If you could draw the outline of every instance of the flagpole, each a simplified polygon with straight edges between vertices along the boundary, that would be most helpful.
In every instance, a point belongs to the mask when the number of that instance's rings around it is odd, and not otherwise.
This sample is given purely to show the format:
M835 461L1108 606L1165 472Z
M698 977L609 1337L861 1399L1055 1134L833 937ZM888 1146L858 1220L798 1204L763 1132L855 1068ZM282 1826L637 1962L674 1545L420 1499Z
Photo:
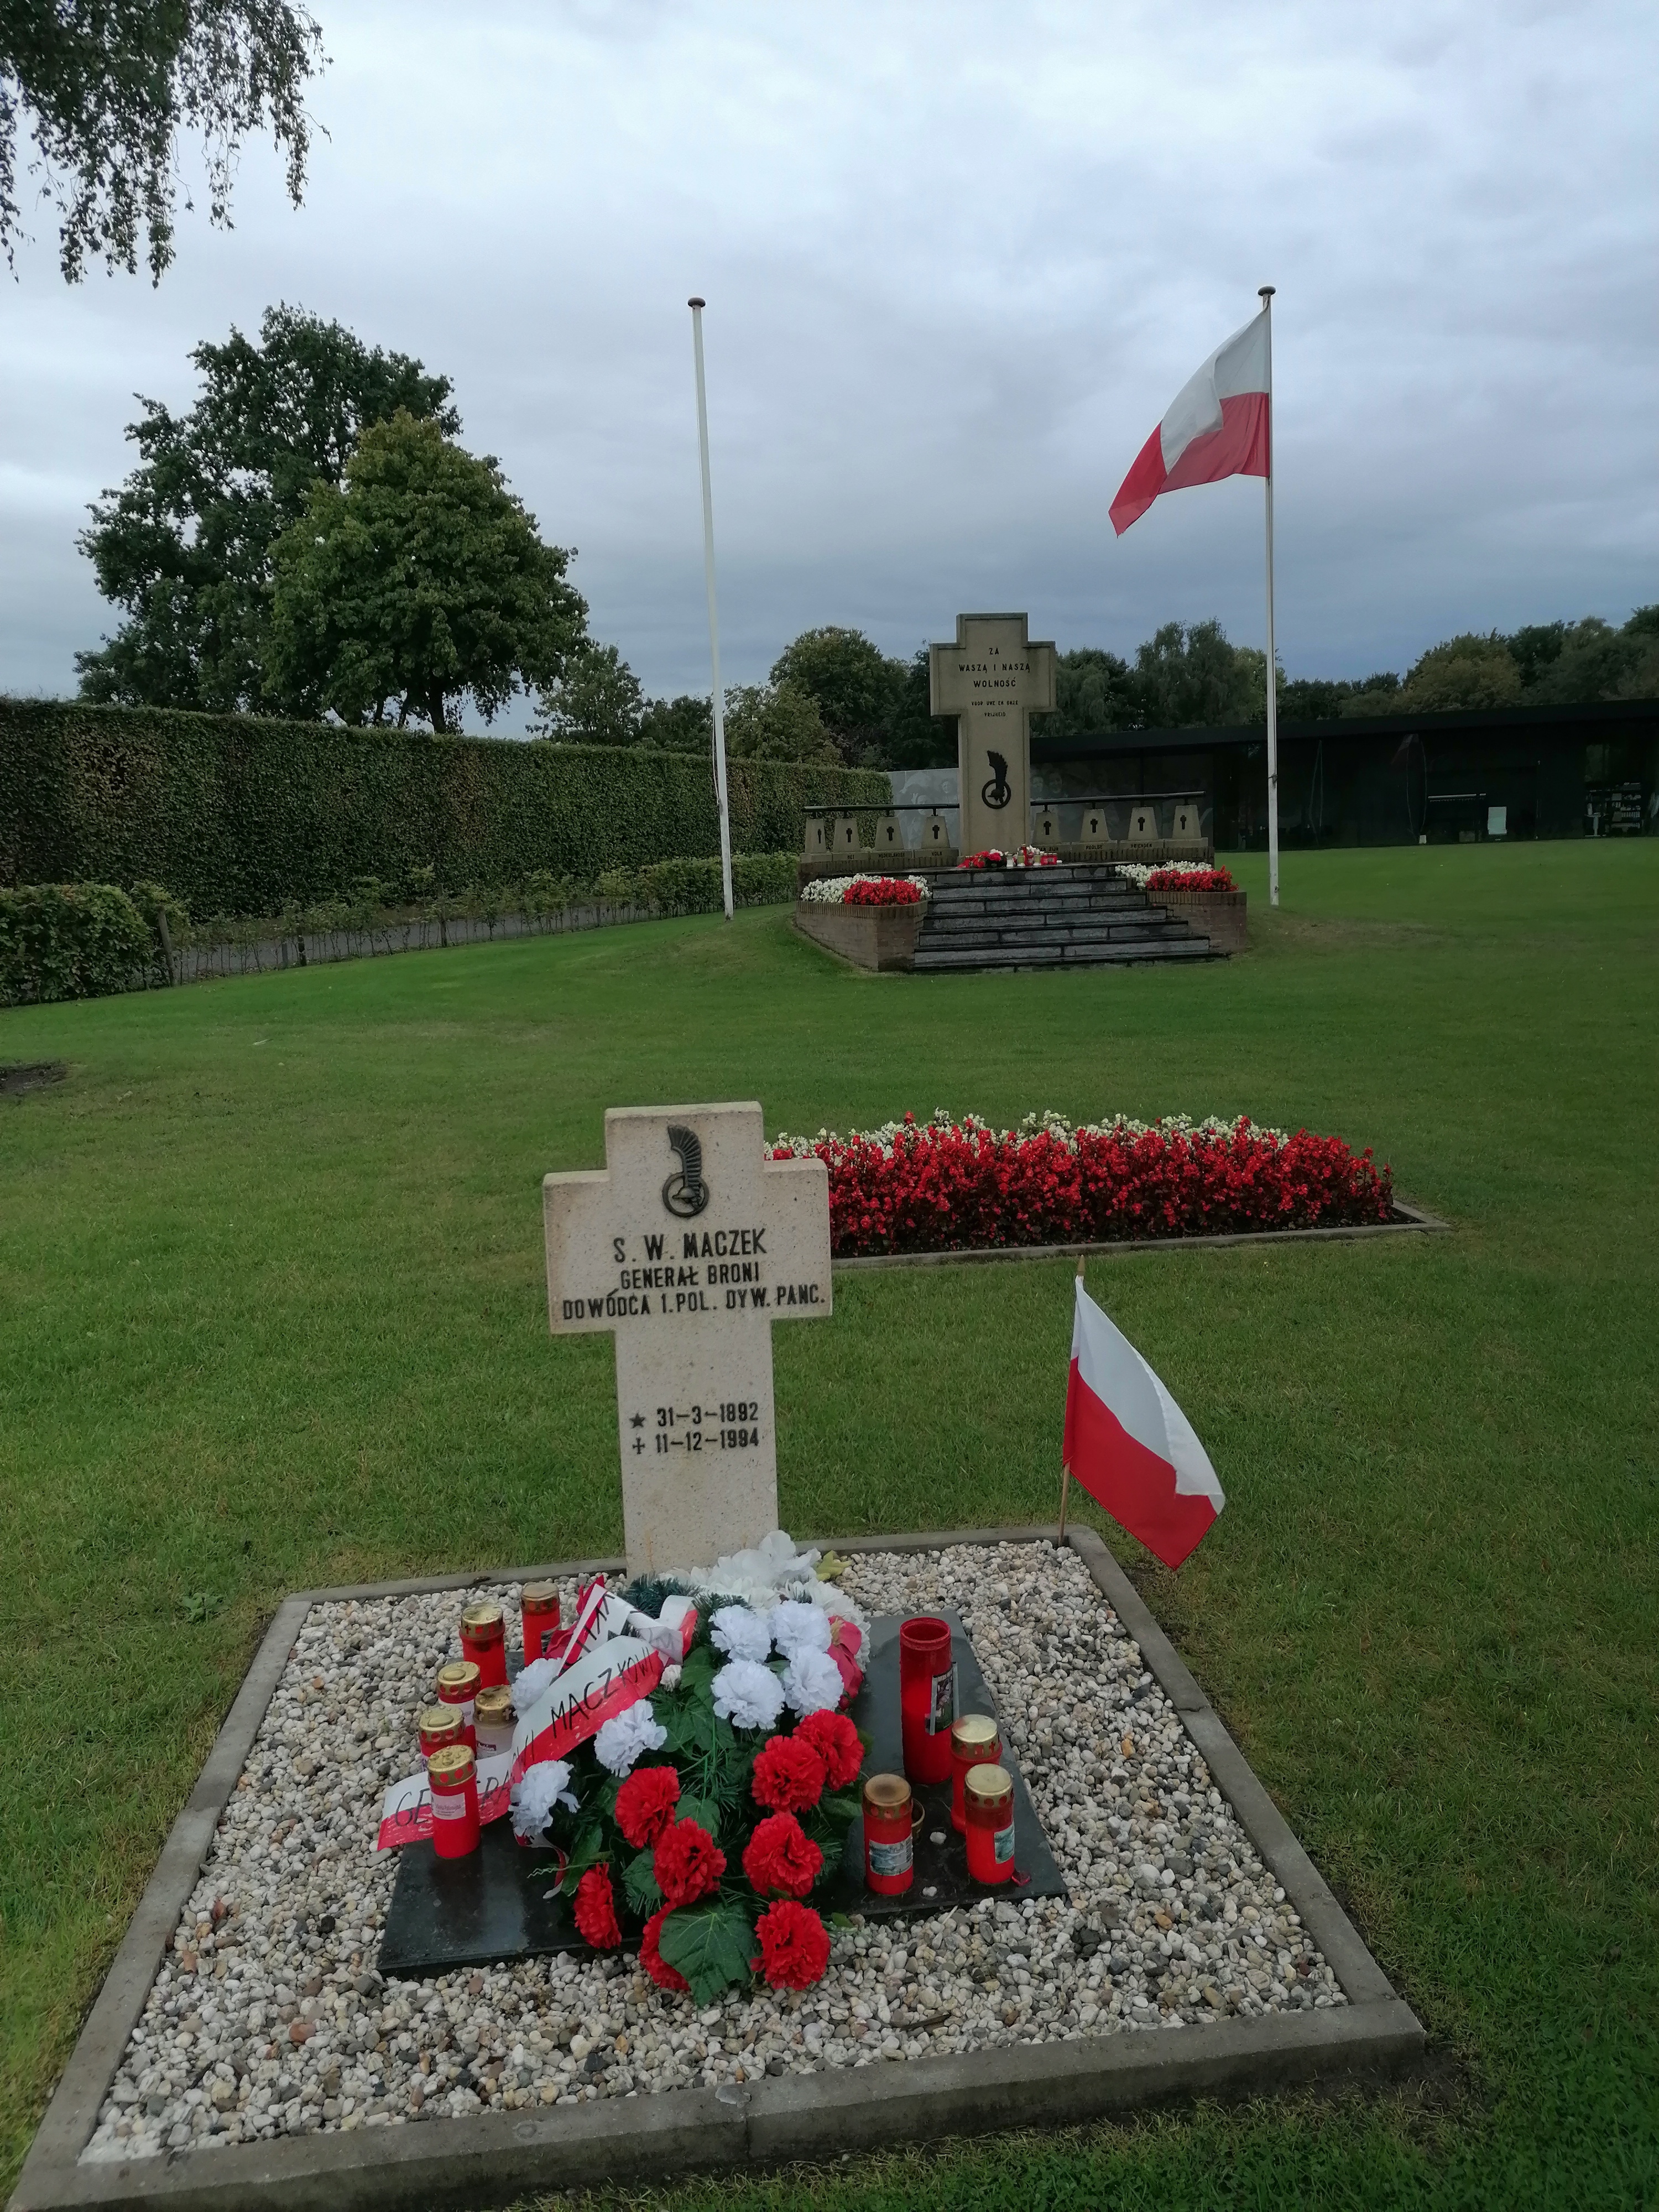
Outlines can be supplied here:
M1058 1541L1063 1545L1066 1535L1069 1484L1071 1477L1069 1465L1063 1462L1058 1528ZM1076 1267L1076 1277L1079 1283L1083 1280L1085 1273L1085 1258L1079 1255Z
M1276 288L1267 284L1258 289L1267 327L1268 422L1267 467L1265 481L1266 570L1267 743L1268 792L1268 843L1271 906L1279 905L1279 784L1273 586L1273 420L1271 304Z
M706 584L711 648L714 765L720 828L723 909L727 922L733 917L732 869L721 680L720 676L712 509L712 497L702 320L702 313L706 302L695 295L688 302L692 314L701 463Z

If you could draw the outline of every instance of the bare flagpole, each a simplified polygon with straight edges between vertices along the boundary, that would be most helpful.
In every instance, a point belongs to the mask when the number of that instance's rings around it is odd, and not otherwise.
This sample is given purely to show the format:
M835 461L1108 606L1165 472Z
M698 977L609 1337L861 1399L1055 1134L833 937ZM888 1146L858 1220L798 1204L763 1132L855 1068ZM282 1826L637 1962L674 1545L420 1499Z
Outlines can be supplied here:
M724 917L730 922L733 915L732 869L721 680L720 677L709 454L702 319L705 301L694 295L688 302L692 313L696 392L700 441L706 581L711 647L714 762L720 830Z
M1266 574L1267 742L1268 793L1268 843L1271 906L1279 905L1279 783L1273 585L1273 392L1271 301L1276 288L1267 284L1258 289L1267 326L1267 362L1268 440L1267 469L1265 482Z

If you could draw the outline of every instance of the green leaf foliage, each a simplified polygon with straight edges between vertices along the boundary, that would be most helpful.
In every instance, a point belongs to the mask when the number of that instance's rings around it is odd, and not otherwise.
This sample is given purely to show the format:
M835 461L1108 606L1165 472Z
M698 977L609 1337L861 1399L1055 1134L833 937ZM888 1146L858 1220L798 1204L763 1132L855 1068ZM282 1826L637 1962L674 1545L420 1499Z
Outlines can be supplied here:
M33 188L56 204L61 217L58 253L65 280L78 281L88 256L135 274L142 240L155 281L173 259L173 216L187 135L202 147L210 219L224 226L241 142L252 132L268 131L285 160L287 191L299 205L311 132L305 89L324 64L320 27L307 10L281 0L74 0L7 6L0 18L0 239L9 261L24 223L17 199L16 145L22 128Z
M365 429L401 410L452 434L460 428L447 378L428 374L418 359L366 346L344 326L282 304L266 311L256 341L234 328L224 344L201 343L190 356L203 381L197 404L179 414L153 400L142 400L143 416L126 431L141 459L124 484L95 501L80 547L93 562L100 592L125 612L118 633L98 649L76 655L83 696L97 702L180 708L302 711L302 691L273 690L269 657L273 543L307 514L316 485L338 487Z
M400 725L422 720L436 732L447 730L461 696L469 694L488 722L518 691L556 684L586 635L586 604L565 579L568 553L540 539L533 519L508 489L494 460L469 455L434 422L402 410L366 429L339 484L316 484L306 511L271 547L274 581L267 653L267 688L272 698L352 723L382 722L392 707Z
M100 882L29 884L13 891L0 890L0 1006L100 996L141 987L150 981L155 946L149 927L125 891Z
M0 700L0 884L151 881L163 884L195 915L279 915L285 904L349 897L365 877L402 887L427 868L438 896L482 885L519 884L537 872L592 880L606 868L648 869L672 859L698 863L702 884L718 886L719 824L708 759L638 747L568 747L65 702ZM807 764L732 763L729 784L734 844L757 861L733 863L740 887L745 867L785 874L787 866L765 857L800 851L805 804L880 810L891 797L885 777ZM672 889L690 904L691 884L684 875Z
M664 1901L654 1875L653 1848L642 1849L629 1863L623 1873L623 1887L629 1904L641 1917L648 1917Z
M597 1818L582 1818L577 1825L568 1848L568 1858L559 1887L564 1893L573 1893L584 1874L609 1855L605 1827Z
M662 1923L659 1944L663 1959L687 1979L694 2001L700 2006L712 2002L725 1988L748 1978L755 1938L750 1915L734 1901L723 1898L671 1911Z

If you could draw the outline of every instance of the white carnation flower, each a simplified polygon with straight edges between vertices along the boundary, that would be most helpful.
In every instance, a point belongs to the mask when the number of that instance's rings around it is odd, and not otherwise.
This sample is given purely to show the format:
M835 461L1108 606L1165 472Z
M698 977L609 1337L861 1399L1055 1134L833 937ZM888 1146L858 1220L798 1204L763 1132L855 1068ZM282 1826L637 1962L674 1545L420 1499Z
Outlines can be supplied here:
M561 1760L541 1761L526 1771L512 1791L511 1818L516 1836L532 1842L544 1838L556 1805L562 1804L574 1813L580 1809L577 1799L568 1787L572 1771L568 1763Z
M772 1635L766 1618L744 1605L722 1607L713 1614L710 1623L711 1642L731 1659L761 1663L769 1656Z
M793 1652L781 1682L782 1696L793 1711L803 1717L820 1710L834 1710L839 1705L846 1687L841 1671L826 1652L801 1648Z
M662 1749L667 1740L666 1729L655 1720L648 1698L642 1698L601 1725L594 1739L594 1752L599 1764L617 1778L625 1777L645 1751Z
M744 1729L769 1729L775 1725L783 1708L785 1692L778 1678L769 1668L750 1660L735 1657L713 1678L712 1698L715 1713L729 1720L735 1728Z
M831 1626L827 1613L815 1604L787 1600L780 1603L768 1618L773 1641L779 1651L793 1658L802 1653L825 1654L831 1640Z
M539 1698L559 1670L560 1660L551 1656L544 1656L525 1666L511 1686L510 1694L514 1713L521 1717L528 1712Z

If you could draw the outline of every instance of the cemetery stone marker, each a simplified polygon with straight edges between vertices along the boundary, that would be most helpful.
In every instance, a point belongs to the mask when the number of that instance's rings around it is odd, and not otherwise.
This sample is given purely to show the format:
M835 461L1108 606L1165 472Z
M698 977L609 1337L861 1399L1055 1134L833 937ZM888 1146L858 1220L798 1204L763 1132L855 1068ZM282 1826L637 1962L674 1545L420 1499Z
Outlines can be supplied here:
M547 1175L544 1186L550 1327L554 1335L613 1330L626 1555L630 1576L710 1564L720 1556L755 1544L778 1526L771 1337L772 1321L822 1318L832 1310L827 1170L820 1160L766 1158L761 1105L750 1103L609 1110L605 1115L605 1170Z
M1030 823L1030 715L1054 708L1055 655L1053 642L1030 642L1026 614L959 614L955 644L930 645L930 712L957 714L960 801L959 849L965 854L989 848L1016 849L1029 842Z

